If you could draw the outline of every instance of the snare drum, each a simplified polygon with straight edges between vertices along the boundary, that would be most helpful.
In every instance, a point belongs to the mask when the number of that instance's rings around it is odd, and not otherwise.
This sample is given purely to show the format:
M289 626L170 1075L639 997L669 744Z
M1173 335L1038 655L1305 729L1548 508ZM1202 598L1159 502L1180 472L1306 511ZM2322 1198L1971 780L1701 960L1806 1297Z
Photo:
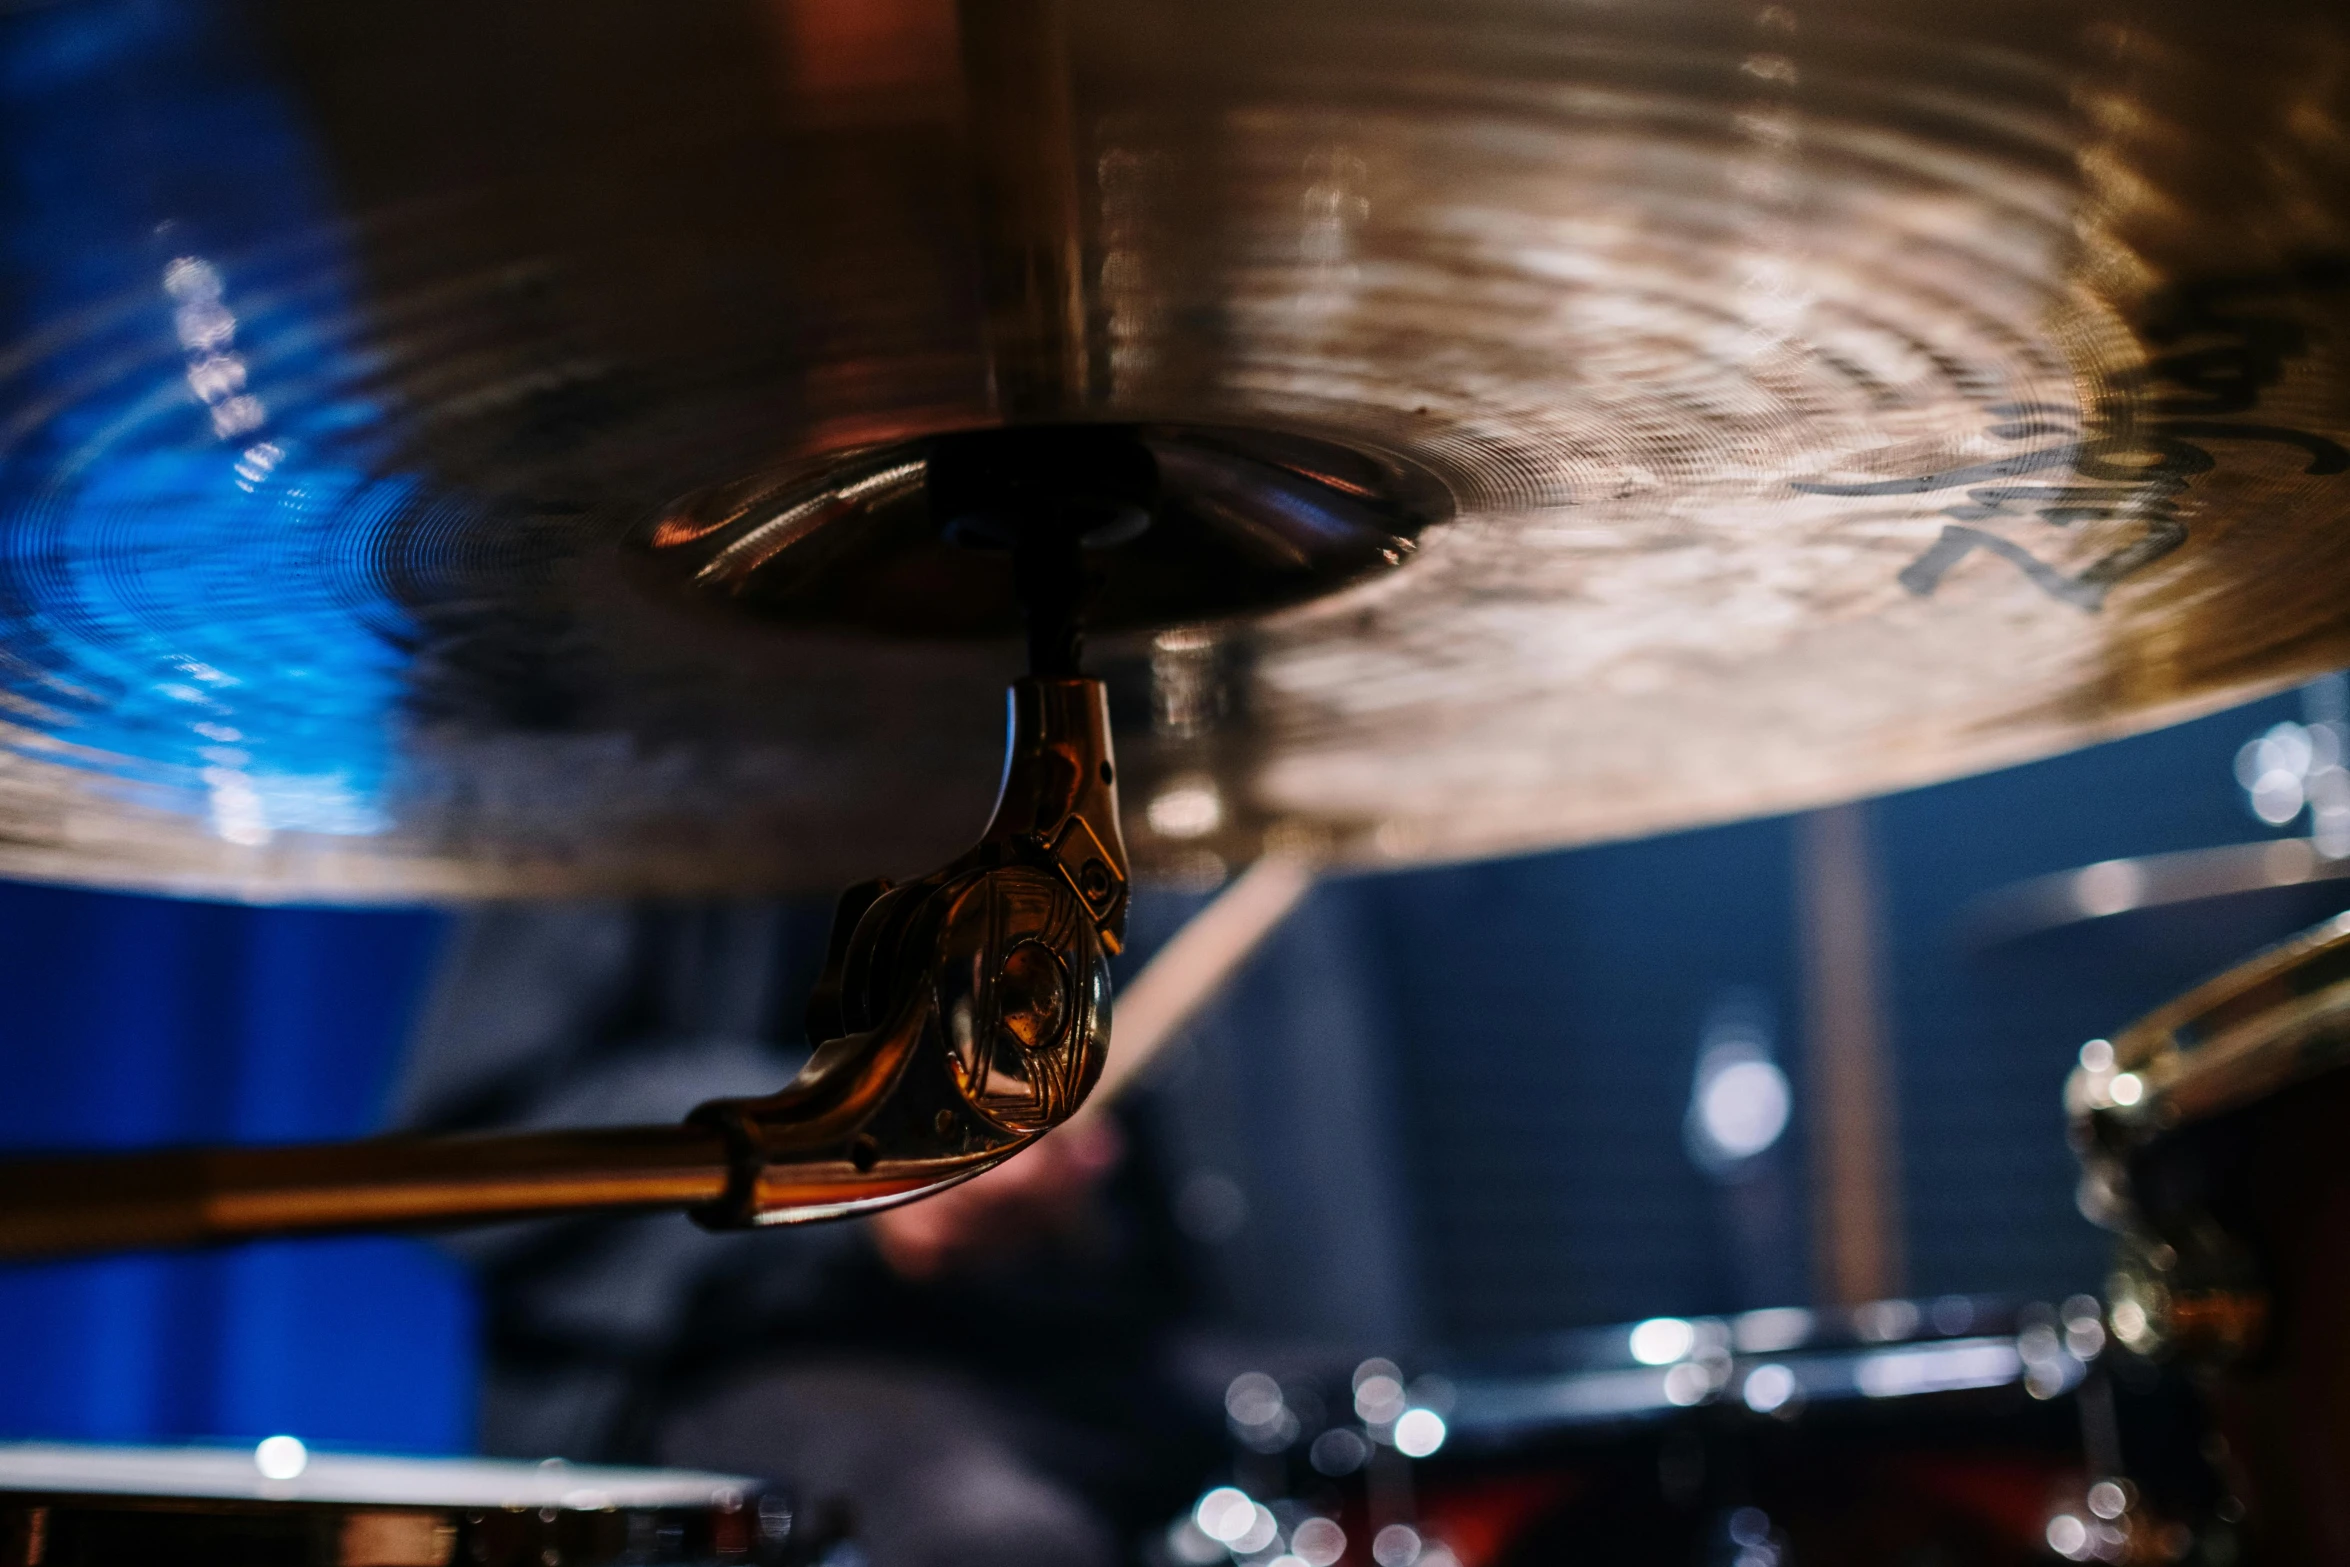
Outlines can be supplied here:
M10 1567L776 1567L796 1557L792 1511L779 1492L748 1479L708 1473L472 1460L407 1459L308 1452L291 1437L274 1437L255 1449L0 1445L0 1562Z

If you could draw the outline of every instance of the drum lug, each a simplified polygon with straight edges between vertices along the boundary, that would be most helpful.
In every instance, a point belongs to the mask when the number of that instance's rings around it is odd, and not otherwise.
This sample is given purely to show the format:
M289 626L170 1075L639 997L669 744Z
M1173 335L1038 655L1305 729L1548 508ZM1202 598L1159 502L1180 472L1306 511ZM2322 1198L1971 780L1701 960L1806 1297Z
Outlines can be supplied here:
M2123 1240L2116 1268L2109 1281L2107 1318L2115 1338L2128 1350L2150 1360L2176 1357L2201 1366L2232 1366L2253 1357L2261 1347L2270 1317L2270 1295L2250 1255L2207 1217L2179 1225L2184 1245L2174 1245L2135 1227Z

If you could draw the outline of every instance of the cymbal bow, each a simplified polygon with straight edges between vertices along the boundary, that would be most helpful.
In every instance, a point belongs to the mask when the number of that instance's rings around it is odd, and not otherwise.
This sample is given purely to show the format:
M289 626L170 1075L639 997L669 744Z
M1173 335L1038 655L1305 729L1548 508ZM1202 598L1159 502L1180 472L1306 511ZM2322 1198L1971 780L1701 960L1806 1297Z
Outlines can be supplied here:
M1282 843L1344 865L1473 856L1656 831L1924 782L2170 721L2350 660L2350 23L2337 0L1989 0L1958 7L1862 0L706 0L60 2L0 15L0 113L13 171L0 203L0 873L227 895L321 899L822 888L942 862L984 819L1003 753L998 693L1022 665L1012 568L985 509L941 516L955 465L1106 424L1134 502L1086 518L1088 668L1108 685L1136 875L1202 877Z

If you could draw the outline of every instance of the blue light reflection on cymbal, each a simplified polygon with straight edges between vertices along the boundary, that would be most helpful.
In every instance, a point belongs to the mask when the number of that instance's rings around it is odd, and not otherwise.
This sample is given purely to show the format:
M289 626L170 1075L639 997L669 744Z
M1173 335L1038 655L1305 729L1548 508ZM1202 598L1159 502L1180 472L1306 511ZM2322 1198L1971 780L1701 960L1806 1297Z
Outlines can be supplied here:
M277 831L380 832L409 630L373 563L380 530L416 499L413 479L380 476L368 448L379 410L354 390L368 365L345 335L352 318L328 192L298 119L218 12L202 4L102 0L16 12L0 28L0 416L0 608L8 657L0 660L1 744L84 765L111 790L207 810L219 837L259 845Z

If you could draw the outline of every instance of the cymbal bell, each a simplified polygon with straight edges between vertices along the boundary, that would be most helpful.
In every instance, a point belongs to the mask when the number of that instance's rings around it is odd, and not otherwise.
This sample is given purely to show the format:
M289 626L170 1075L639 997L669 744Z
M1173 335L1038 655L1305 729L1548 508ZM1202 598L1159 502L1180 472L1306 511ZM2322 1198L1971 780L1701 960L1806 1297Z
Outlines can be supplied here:
M1530 0L869 0L199 6L137 21L95 0L0 19L8 140L29 176L0 195L9 284L0 293L0 873L243 896L332 899L824 887L941 860L984 818L1001 755L999 688L1021 666L1003 559L944 539L924 486L943 438L1005 427L1108 427L1149 455L1150 500L1099 533L1092 665L1110 684L1137 873L1204 876L1275 841L1355 865L1502 853L1785 810L1994 766L2211 709L2349 661L2350 22L2321 0L2062 0L1921 9L1884 0L1568 6Z

